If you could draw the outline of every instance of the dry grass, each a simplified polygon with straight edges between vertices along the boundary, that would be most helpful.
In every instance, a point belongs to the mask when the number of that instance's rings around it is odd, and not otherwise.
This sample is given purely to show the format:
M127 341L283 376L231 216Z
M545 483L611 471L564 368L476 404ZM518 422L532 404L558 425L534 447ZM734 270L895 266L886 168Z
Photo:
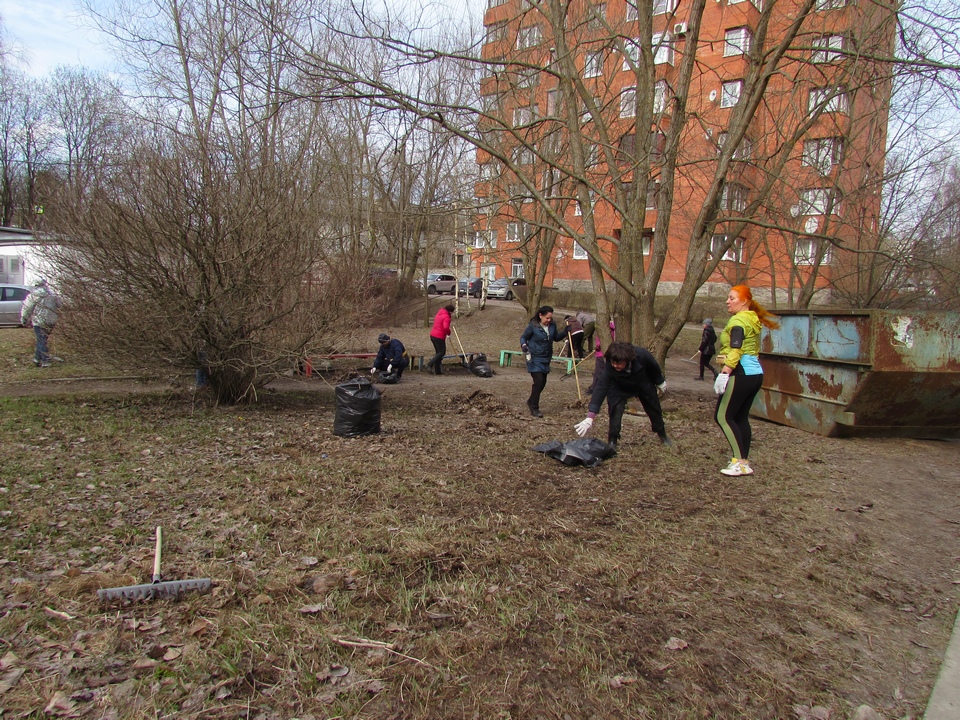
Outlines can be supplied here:
M630 418L620 455L595 470L567 467L529 450L540 441L571 438L570 426L582 417L574 383L550 376L541 422L520 414L529 381L521 369L504 369L488 380L454 370L441 379L409 372L400 385L384 388L382 433L352 440L332 436L334 393L321 379L283 384L254 408L212 408L179 392L3 397L0 496L0 628L4 718L48 715L129 718L791 718L818 704L841 718L865 702L889 718L920 717L952 624L958 596L951 572L960 547L955 526L938 517L954 511L959 466L957 444L892 441L833 441L762 423L757 428L757 474L745 482L717 474L724 453L704 389L679 378L693 367L676 364L664 410L679 449L671 454L650 440L645 418ZM124 607L99 605L94 589L149 580L155 525L164 526L164 578L212 577L212 594ZM512 347L523 325L520 311L490 308L458 323L469 351ZM388 329L420 353L429 349L426 330L411 325ZM894 473L906 463L913 469L909 487Z

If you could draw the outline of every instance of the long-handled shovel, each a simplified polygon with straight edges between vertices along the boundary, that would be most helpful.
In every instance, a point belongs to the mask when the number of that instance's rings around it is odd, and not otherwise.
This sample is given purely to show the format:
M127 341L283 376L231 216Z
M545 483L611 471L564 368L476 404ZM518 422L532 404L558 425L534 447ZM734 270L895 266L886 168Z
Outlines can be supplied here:
M467 367L467 361L465 352L462 344L460 340L459 335L455 327L451 328L457 340L457 342L461 352L461 364Z
M156 546L152 582L148 584L102 589L98 589L98 596L101 601L115 600L130 600L168 598L176 598L189 591L205 592L211 588L211 582L209 578L174 581L161 581L160 567L161 561L162 535L161 527L157 526L156 531Z

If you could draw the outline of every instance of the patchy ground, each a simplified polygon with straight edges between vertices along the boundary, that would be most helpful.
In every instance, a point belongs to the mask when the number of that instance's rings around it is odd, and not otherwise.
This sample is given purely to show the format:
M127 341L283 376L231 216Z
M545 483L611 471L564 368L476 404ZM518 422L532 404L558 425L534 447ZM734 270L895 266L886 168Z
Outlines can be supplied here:
M539 442L573 439L572 426L585 415L574 378L552 373L536 420L525 413L530 377L520 368L496 368L496 350L514 346L525 319L512 305L495 304L457 324L466 351L487 350L497 374L484 380L452 366L442 378L409 370L400 385L382 386L382 433L352 440L333 436L334 384L363 363L340 364L330 374L278 381L257 408L217 408L167 378L69 381L69 362L50 376L23 365L20 346L3 370L0 493L0 702L4 717L41 716L140 718L847 718L864 703L886 718L921 718L957 612L960 550L960 443L916 440L831 440L756 420L753 477L727 479L717 471L729 459L712 417L713 393L682 353L667 362L666 419L677 450L663 450L643 416L626 418L620 454L597 469L571 468L529 450ZM212 577L212 594L126 607L101 607L94 590L149 580L155 525L165 530L164 578ZM423 355L430 349L425 328L383 328ZM592 434L605 437L603 413Z

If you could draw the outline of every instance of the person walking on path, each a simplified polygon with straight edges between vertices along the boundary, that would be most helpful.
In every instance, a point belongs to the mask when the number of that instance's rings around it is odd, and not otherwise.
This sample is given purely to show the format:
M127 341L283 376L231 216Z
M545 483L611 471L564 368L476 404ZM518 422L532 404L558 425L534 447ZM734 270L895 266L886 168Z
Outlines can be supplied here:
M749 288L745 284L732 287L726 300L727 311L732 315L720 335L721 354L717 357L723 365L715 380L714 389L718 397L715 418L731 448L732 460L720 472L729 476L752 475L754 471L748 460L751 447L752 432L749 420L749 411L763 381L763 371L759 359L761 326L778 329L779 324L773 315L755 301Z
M438 375L442 375L442 362L446 352L446 338L450 336L452 316L455 310L455 305L451 302L441 308L435 315L433 327L430 333L430 338L436 353L427 364L427 368Z
M709 369L716 380L717 371L710 362L716 351L715 346L717 339L716 333L713 327L713 322L711 318L706 318L703 322L703 326L701 342L699 348L700 357L699 366L699 375L698 380L704 380L705 369Z
M672 447L673 443L666 433L662 410L658 395L666 390L666 382L661 367L651 353L645 349L626 342L613 342L605 353L605 370L593 391L588 409L588 416L574 427L581 438L590 430L604 400L607 400L609 416L608 441L616 450L621 434L622 420L628 399L638 397L651 423L651 428L665 446Z
M24 301L21 310L21 324L25 326L33 326L36 340L35 351L33 361L36 366L44 368L50 367L52 361L62 361L59 357L50 356L48 349L48 338L53 331L59 318L62 302L50 289L45 279L40 278L33 285L31 292Z
M545 387L552 357L553 357L553 342L563 342L564 334L560 333L553 319L554 308L547 306L541 306L520 337L521 348L525 355L527 370L532 376L532 388L527 404L532 417L543 417L539 407L541 393Z
M397 382L401 379L404 369L410 364L404 345L397 339L393 339L384 332L378 336L379 350L370 373L374 374L378 371L384 371L388 374L395 371Z
M580 359L584 357L583 341L584 339L584 330L580 322L577 318L568 315L564 317L566 327L566 331L570 342L570 357Z

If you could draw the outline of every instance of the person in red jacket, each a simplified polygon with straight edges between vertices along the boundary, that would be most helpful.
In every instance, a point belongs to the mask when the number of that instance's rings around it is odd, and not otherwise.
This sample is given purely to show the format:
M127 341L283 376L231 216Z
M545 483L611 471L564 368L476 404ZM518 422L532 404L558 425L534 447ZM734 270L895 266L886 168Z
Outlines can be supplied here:
M451 333L451 320L455 307L453 303L448 303L436 313L433 326L430 334L430 338L436 353L427 364L427 368L431 370L438 375L442 375L442 361L446 353L446 339Z

